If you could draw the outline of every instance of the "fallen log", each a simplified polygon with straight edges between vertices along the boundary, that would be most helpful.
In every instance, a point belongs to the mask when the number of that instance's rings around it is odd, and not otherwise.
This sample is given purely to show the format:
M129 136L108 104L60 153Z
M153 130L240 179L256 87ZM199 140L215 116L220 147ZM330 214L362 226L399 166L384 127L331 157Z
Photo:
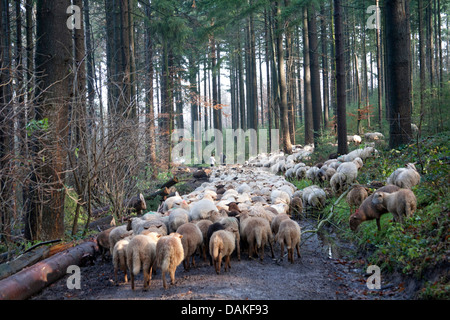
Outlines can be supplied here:
M152 200L158 196L161 196L163 198L169 195L169 193L170 193L168 188L164 188L159 190L158 190L149 194L144 197L145 200Z
M179 181L177 177L173 177L173 178L162 185L161 184L160 189L169 188L178 183Z
M89 241L61 252L51 257L41 261L7 278L0 281L0 300L24 300L29 298L60 278L67 274L67 268L72 265L79 265L84 258L88 255L93 256L97 248L96 242Z
M34 264L40 260L47 258L49 255L50 247L41 247L34 250L29 251L19 256L15 259L7 262L0 265L0 280L8 277L16 273L24 268Z

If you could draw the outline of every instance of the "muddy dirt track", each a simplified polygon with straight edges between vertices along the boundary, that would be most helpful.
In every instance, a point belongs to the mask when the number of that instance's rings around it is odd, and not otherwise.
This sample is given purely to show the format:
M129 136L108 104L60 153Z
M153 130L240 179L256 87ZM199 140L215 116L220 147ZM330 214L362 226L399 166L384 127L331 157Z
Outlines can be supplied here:
M307 240L302 244L300 260L295 253L295 264L288 263L286 256L283 261L279 261L280 249L278 245L274 246L276 259L271 259L270 248L266 248L264 262L257 259L249 259L246 253L241 254L241 262L233 255L231 262L231 271L217 275L214 268L197 256L196 259L197 265L186 272L181 264L176 270L176 283L165 290L162 285L160 270L153 277L148 291L143 291L142 272L137 278L136 289L132 292L130 283L123 282L123 275L120 274L118 286L114 284L114 273L111 259L103 262L99 256L92 264L81 267L81 289L67 289L69 274L30 299L35 300L305 300L389 299L402 299L399 288L395 285L382 283L382 290L367 290L365 271L357 268L353 262L342 259L330 258L329 249L317 236L309 234L304 236ZM312 229L313 223L306 221L299 221L303 230Z

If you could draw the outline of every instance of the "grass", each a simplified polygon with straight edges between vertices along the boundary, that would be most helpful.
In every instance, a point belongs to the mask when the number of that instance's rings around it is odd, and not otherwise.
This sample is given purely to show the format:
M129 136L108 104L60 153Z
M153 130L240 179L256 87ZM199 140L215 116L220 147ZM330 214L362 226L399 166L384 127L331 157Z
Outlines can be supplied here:
M351 231L348 223L350 211L345 199L334 209L335 213L331 221L333 231L337 233L340 239L353 243L358 249L354 253L355 257L364 257L367 265L376 264L385 272L398 272L404 275L423 281L424 285L416 297L425 299L434 298L450 298L450 288L448 274L448 258L450 251L449 239L450 235L450 172L449 166L450 156L450 132L443 132L421 140L419 144L413 143L398 150L388 150L380 147L380 157L375 159L367 159L359 173L357 181L361 184L368 184L373 180L384 181L393 171L409 162L416 162L416 166L421 173L421 183L413 188L418 204L418 208L414 215L402 225L393 223L391 214L383 215L381 221L381 231L377 231L376 220L364 222L356 233ZM323 216L327 216L332 204L338 199L334 197L327 201L327 206L323 211ZM292 181L300 189L311 184L308 180ZM428 279L430 274L439 273L441 269L446 271L436 280ZM319 160L320 156L316 156L311 163ZM417 162L420 157L421 163Z

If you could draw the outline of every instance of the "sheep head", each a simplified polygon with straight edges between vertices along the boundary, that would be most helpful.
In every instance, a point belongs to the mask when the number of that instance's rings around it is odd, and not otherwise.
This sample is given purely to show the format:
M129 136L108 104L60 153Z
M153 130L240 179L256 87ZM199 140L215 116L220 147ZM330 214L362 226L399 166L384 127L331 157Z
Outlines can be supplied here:
M366 220L365 216L361 211L360 209L357 209L354 214L351 215L349 220L350 228L352 231L356 231L361 223L365 221Z
M373 194L372 203L375 204L382 204L385 196L385 193L380 191L378 191Z

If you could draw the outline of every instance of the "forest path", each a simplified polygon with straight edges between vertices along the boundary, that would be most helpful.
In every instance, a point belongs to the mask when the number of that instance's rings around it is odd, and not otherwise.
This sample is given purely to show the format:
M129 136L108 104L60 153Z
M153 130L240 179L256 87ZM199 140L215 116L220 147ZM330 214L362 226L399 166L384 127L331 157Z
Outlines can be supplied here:
M312 233L303 236L300 260L295 252L294 264L288 262L287 257L279 262L280 248L278 244L274 244L275 259L271 259L270 248L266 247L264 260L249 259L246 251L241 253L241 261L234 255L231 260L231 270L217 275L213 266L196 256L196 266L186 272L181 264L176 271L176 283L165 290L162 285L161 273L159 269L153 277L148 291L143 291L142 273L137 277L136 290L132 291L130 283L123 282L123 275L120 274L118 286L113 283L114 273L111 259L102 262L99 256L93 264L81 268L81 289L67 289L68 275L50 286L31 299L44 299L129 300L149 299L154 300L302 300L370 299L393 296L386 292L376 291L369 292L362 272L352 262L336 257L332 257L330 247L320 239L319 235ZM298 221L303 231L315 228L317 222L309 218ZM264 168L254 168L253 174L259 170Z

